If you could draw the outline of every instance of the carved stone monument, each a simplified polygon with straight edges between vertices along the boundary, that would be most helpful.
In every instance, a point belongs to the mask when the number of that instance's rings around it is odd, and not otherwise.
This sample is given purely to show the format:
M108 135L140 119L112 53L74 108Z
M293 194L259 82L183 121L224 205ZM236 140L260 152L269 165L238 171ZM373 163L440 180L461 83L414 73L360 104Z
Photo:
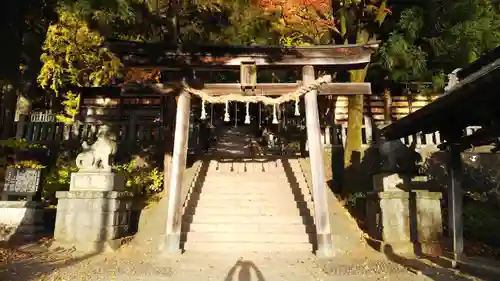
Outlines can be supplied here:
M76 163L79 171L71 174L70 191L62 192L57 192L58 204L54 238L58 243L71 244L83 250L94 251L100 251L110 249L114 249L120 245L118 239L128 234L131 205L131 195L124 191L124 178L111 170L111 158L116 151L116 143L107 126L103 125L99 128L97 140L91 145L84 142L82 146L83 150L76 158Z

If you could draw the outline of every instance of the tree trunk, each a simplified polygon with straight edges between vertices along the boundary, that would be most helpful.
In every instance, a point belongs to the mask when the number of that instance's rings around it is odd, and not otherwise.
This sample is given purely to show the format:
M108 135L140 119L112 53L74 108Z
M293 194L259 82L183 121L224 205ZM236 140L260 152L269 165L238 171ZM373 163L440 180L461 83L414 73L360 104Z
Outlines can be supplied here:
M364 95L351 95L348 100L348 118L347 137L344 152L344 175L342 181L342 193L346 193L357 188L356 186L359 184L360 173L359 169L363 153L362 148L362 131L364 107ZM367 65L364 69L351 71L351 82L364 82L368 66Z
M392 99L390 90L386 88L387 89L384 89L383 97L384 103L384 120L386 124L390 124L388 123L392 122Z
M344 158L344 162L345 168L349 168L352 164L359 164L362 152L362 127L363 121L364 99L364 95L353 95L349 96L348 105L348 120L347 135ZM351 71L351 82L364 82L368 66L367 65L364 69Z

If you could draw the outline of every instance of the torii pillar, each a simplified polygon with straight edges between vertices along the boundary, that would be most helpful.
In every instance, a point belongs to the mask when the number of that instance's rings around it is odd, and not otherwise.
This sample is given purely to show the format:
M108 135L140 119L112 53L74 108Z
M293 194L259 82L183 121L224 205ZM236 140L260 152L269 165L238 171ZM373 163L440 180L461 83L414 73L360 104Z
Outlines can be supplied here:
M315 216L315 221L317 237L317 244L316 255L323 258L332 257L334 254L332 237L331 233L325 179L325 170L323 158L323 144L321 140L321 136L317 98L317 90L313 90L305 94L305 102L306 122L307 134L309 149L310 165L312 176L312 188ZM310 84L315 81L315 75L313 66L304 66L302 74L304 85Z
M167 253L178 253L181 251L180 246L182 218L182 186L184 171L186 167L187 151L189 132L190 94L183 90L178 97L175 128L174 145L172 159L172 164L170 172L170 178L167 216L165 239L163 247L163 251Z

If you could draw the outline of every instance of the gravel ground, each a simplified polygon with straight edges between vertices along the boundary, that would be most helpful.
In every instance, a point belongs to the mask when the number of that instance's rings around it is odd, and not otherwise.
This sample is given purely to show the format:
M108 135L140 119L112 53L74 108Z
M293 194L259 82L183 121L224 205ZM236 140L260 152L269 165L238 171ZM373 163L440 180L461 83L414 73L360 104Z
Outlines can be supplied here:
M460 274L454 271L436 267L428 263L414 261L405 267L390 261L379 255L370 254L370 257L340 257L328 260L318 260L311 254L257 254L253 253L240 255L228 254L186 253L179 256L167 256L140 251L136 247L128 245L115 252L96 254L96 255L80 253L70 249L49 249L45 246L37 244L9 251L10 259L3 258L0 273L0 281L28 281L34 280L74 281L85 280L120 281L135 280L162 281L171 280L186 281L207 280L230 281L274 281L283 280L290 281L335 280L355 281L382 280L403 280L407 281L442 280L483 280Z

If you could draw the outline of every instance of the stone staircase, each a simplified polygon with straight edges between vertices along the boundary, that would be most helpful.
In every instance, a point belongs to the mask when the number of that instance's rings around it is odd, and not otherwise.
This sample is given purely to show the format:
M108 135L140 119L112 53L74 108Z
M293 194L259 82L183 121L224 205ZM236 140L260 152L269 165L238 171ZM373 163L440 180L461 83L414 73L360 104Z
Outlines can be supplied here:
M198 190L194 190L184 210L182 233L183 250L190 251L257 252L312 252L315 244L315 232L312 199L298 160L251 156L251 137L236 131L228 131L219 140L214 159L210 163L203 185Z

